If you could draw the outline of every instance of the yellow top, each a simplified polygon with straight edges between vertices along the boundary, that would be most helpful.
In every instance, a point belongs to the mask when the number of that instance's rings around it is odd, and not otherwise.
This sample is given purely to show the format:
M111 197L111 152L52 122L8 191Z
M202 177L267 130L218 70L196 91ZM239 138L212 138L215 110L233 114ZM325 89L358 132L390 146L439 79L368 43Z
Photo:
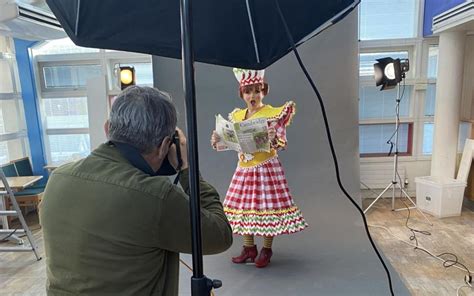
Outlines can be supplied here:
M278 121L286 127L290 124L295 112L295 104L292 100L279 107L273 107L270 105L266 105L247 119L265 118L269 121ZM276 156L277 156L277 151L272 147L270 152L256 152L251 155L251 159L246 159L245 154L241 153L239 155L239 166L247 168L250 167L254 167ZM240 122L244 121L247 113L247 109L239 109L237 108L229 114L229 120L232 122ZM277 141L280 145L284 146L285 143L282 141Z

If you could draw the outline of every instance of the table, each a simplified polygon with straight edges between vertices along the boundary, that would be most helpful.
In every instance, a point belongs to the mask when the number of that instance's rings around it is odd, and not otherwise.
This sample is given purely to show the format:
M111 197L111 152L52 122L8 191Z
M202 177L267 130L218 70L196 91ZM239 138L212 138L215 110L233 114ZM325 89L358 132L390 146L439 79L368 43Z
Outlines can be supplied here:
M7 177L7 181L9 185L13 192L17 192L21 191L42 179L44 176L18 176L16 177ZM0 195L0 210L5 210L6 208L5 197L4 199L5 193L4 183L0 181L0 191L4 191ZM4 230L9 229L7 216L1 216L2 226ZM8 238L14 240L20 244L24 241L14 235Z
M21 191L25 189L27 187L37 182L43 178L43 176L17 176L15 177L7 177L7 181L11 189L15 192ZM0 190L4 190L4 184L0 182Z

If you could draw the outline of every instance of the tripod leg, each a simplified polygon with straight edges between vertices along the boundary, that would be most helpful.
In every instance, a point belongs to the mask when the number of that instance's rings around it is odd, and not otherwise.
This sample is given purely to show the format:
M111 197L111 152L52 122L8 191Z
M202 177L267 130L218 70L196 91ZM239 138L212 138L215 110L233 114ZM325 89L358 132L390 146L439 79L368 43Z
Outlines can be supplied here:
M395 184L391 183L377 196L377 198L364 210L364 214L379 200L388 189L391 189L389 188Z
M395 183L396 185L397 183L396 181L392 181L393 186L392 189L392 211L394 211L395 207L395 193L396 187Z
M414 207L408 208L409 209L413 208L415 209L423 216L428 223L429 225L433 226L433 224L423 212L418 208L416 204L401 186L399 184L399 187L406 198L410 201L413 206ZM406 210L408 209L406 208L399 208L401 209L397 209L394 211L399 211Z
M363 182L361 181L360 180L360 184L365 187L365 188L371 192L376 196L378 196L378 193L372 189L367 185Z

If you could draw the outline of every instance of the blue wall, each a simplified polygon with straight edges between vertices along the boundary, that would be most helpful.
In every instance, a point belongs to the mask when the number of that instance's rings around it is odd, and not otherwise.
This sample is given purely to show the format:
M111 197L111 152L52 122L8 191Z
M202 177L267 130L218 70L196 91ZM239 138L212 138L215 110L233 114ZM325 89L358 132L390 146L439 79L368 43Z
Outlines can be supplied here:
M46 163L42 137L41 122L36 91L32 60L29 49L37 42L18 39L14 39L16 55L16 59L17 61L23 101L27 127L28 137L34 174L47 176L44 167Z
M434 17L460 4L466 1L464 0L425 0L424 16L423 35L425 37L432 35L432 22Z

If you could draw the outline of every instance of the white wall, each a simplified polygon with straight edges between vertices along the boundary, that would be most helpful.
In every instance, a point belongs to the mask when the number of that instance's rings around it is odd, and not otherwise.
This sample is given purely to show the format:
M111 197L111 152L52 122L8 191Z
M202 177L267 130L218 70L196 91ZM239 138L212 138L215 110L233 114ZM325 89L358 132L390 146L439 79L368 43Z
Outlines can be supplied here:
M418 159L409 157L412 159L407 160L403 160L399 161L399 166L405 169L406 174L405 175L407 179L408 183L406 189L407 193L411 196L415 196L416 185L415 182L415 177L422 176L426 176L430 175L431 159L429 158ZM382 165L389 167L393 167L393 159L388 159L383 161L377 160L365 159L361 159L361 168L373 168ZM374 193L367 190L362 190L362 198L375 198ZM382 191L381 188L374 188L373 190L380 193ZM391 192L389 191L384 196L391 197ZM387 185L389 184L390 180L391 179L387 180Z
M107 85L106 75L101 75L101 76L92 78L87 81L87 92L88 108L89 130L91 151L97 148L100 144L104 143L107 139L103 128L104 124L108 117L108 108Z

